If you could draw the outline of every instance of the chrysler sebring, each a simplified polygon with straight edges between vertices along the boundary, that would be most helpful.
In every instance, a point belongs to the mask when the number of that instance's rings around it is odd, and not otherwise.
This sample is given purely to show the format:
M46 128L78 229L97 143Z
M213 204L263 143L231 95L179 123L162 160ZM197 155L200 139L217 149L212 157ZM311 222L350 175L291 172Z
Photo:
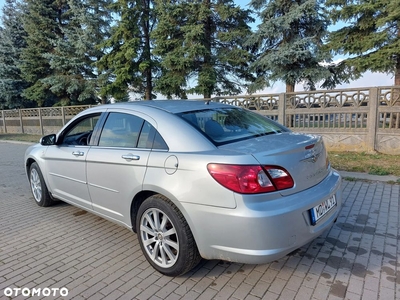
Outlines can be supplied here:
M136 232L144 256L157 271L170 276L177 276L190 270L203 258L255 264L268 262L284 256L314 239L332 226L338 216L341 205L341 177L330 165L322 138L314 135L295 133L266 117L242 108L206 101L176 101L142 101L97 106L86 110L75 117L56 134L44 136L39 143L28 148L25 157L25 166L34 200L39 206L49 206L61 200L122 225Z

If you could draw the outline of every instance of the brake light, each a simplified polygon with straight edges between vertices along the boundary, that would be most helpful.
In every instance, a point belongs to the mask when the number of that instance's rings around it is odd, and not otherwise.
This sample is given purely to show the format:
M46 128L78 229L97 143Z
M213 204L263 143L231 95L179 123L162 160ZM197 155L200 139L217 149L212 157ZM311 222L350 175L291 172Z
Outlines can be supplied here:
M265 193L290 188L294 186L294 181L288 172L284 169L280 167L274 166L245 165L210 164L208 164L207 168L212 177L223 186L235 192L245 194Z

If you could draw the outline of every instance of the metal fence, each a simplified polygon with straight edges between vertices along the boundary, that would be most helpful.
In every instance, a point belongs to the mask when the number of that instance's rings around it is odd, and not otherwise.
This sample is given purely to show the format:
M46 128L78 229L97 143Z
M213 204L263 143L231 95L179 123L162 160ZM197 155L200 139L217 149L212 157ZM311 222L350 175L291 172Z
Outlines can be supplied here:
M322 135L328 148L334 150L363 151L369 152L374 151L391 154L400 154L400 86L393 86L389 87L379 87L286 93L220 97L215 97L210 100L243 107L267 116L296 131ZM0 111L0 133L14 133L47 134L56 132L75 115L90 106L74 106L72 107L56 107Z

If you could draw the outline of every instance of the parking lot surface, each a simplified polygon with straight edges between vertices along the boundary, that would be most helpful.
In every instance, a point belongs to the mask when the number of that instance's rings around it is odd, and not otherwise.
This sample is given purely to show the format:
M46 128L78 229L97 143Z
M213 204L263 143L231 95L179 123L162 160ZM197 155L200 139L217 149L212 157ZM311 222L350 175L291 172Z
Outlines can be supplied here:
M47 208L38 207L33 200L23 166L23 155L28 145L0 142L0 299L28 299L28 292L36 291L35 298L95 299L304 299L400 299L400 229L399 186L381 182L343 181L343 198L344 204L336 224L322 236L280 260L261 265L248 265L218 261L202 261L198 267L186 275L174 278L162 276L149 265L142 254L135 234L129 230L62 202L55 206ZM36 294L40 290L52 293L49 297Z

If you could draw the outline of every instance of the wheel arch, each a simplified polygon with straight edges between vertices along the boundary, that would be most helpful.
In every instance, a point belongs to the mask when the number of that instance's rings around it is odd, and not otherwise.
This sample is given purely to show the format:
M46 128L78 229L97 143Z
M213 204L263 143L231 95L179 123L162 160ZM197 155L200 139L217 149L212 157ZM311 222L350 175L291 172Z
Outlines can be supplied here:
M178 200L168 193L157 192L152 190L144 190L136 194L131 204L130 214L131 220L132 229L136 234L137 232L136 224L138 211L141 204L148 198L154 195L158 194L170 200L177 208L181 212L185 219L191 231L197 245L197 240L196 236L197 234L193 227L193 224L188 216L187 212Z
M163 274L169 276L178 276L187 272L195 267L201 260L201 256L195 239L190 226L182 210L169 198L159 193L150 192L149 194L144 193L143 196L152 195L148 198L144 197L137 199L136 203L138 210L136 213L136 223L140 224L140 228L136 228L139 242L144 255L149 263L158 271ZM153 216L162 214L162 222L157 225L148 219L160 219ZM174 244L166 243L166 247L170 250L163 250L163 243L164 238ZM139 216L146 215L145 219ZM143 225L146 229L142 228ZM171 240L168 239L172 236Z
M145 200L153 195L157 194L157 193L153 191L145 190L146 191L142 191L135 195L135 196L131 203L130 214L132 230L136 233L137 231L136 225L137 215L140 206Z
M36 162L36 163L38 162L34 159L29 157L26 161L25 164L25 168L26 174L28 177L29 179L29 171L32 164Z

